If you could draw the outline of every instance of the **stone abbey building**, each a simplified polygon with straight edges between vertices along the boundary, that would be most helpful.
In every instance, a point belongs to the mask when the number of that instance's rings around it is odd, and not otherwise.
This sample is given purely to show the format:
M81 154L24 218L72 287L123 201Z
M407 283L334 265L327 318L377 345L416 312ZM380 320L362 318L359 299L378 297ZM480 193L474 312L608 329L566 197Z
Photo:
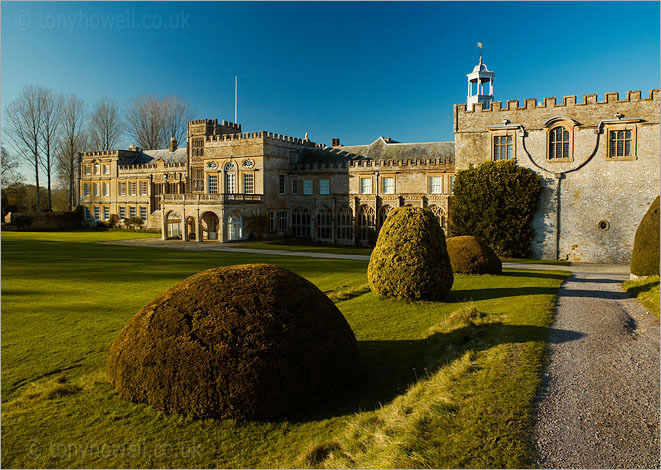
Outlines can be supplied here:
M430 208L445 229L455 171L483 161L512 159L542 175L544 190L534 225L536 235L532 248L534 257L575 261L628 263L637 226L661 186L660 99L658 88L643 97L639 91L628 92L621 100L617 93L607 93L601 102L596 94L584 96L580 103L571 95L560 100L553 99L498 102L493 100L493 74L481 61L468 76L467 104L454 105L454 142L401 143L381 136L369 145L343 146L335 138L330 146L264 131L244 133L240 124L215 120L189 121L186 147L172 139L169 149L149 150L138 149L86 152L81 157L80 202L94 219L141 217L148 227L162 229L163 238L201 242L249 239L253 219L260 214L268 217L269 237L296 236L329 243L370 244L391 209L407 205Z

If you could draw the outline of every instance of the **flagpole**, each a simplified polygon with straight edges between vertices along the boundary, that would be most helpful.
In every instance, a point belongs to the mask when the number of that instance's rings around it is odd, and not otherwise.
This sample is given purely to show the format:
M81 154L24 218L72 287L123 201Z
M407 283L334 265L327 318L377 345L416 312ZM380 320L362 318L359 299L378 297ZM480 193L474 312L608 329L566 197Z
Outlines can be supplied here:
M239 76L235 75L235 98L234 102L235 106L234 119L234 123L238 123L237 116L237 102L238 82L238 77Z

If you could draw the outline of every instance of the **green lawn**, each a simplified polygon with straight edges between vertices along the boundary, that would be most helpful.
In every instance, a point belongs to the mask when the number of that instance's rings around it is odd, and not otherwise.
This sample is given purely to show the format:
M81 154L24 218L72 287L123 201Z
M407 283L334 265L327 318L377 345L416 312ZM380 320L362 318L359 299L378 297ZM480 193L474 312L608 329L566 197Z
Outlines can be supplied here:
M291 251L344 254L367 255L371 254L372 248L359 247L324 244L309 242L298 239L287 239L283 240L278 240L259 242L237 243L236 248L245 248L267 250Z
M646 309L655 314L658 318L660 315L660 288L659 284L660 280L660 276L651 276L643 279L627 281L623 283L623 289L628 292L631 296L636 298Z
M103 245L90 242L123 237L129 233L7 233L2 236L2 455L4 467L415 467L522 467L529 466L531 413L557 290L568 273L507 270L499 276L457 276L448 302L405 302L382 299L365 290L367 262ZM157 413L147 406L120 401L104 379L105 358L111 342L133 313L161 292L194 273L214 266L256 262L273 263L300 273L332 297L351 325L360 345L364 376L344 402L320 404L319 413L299 421L247 422L190 419Z
M560 266L567 266L571 265L571 261L561 260L542 260L523 258L506 258L502 259L502 263L509 263L532 264L555 265Z

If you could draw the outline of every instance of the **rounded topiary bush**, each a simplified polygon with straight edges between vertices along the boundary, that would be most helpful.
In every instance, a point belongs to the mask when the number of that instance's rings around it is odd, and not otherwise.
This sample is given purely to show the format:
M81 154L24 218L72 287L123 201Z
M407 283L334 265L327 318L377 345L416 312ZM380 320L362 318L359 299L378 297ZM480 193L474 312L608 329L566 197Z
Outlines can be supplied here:
M345 389L357 375L359 367L359 350L354 334L344 317L331 300L310 282L294 273L272 265L256 264L215 268L193 275L155 299L133 316L111 346L106 367L107 376L120 396L131 401L145 402L160 410L197 417L250 418L261 419L292 416L323 405Z
M660 243L659 196L657 196L645 215L637 229L635 236L630 269L632 274L638 276L659 275Z
M368 279L371 290L379 295L390 297L413 299L440 299L446 296L452 286L454 280L445 242L445 236L436 218L430 210L410 207L402 207L394 210L389 214L379 233L376 245L371 255L368 270Z
M478 238L473 236L457 236L446 239L447 248L453 272L457 273L480 274L496 274L502 272L502 263L500 259L492 249L485 243Z

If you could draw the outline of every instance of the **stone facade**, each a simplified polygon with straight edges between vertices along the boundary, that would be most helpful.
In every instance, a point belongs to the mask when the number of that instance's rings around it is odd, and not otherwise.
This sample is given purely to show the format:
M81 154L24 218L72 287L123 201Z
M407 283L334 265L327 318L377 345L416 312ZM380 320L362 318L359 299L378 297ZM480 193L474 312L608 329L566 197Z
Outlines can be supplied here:
M114 213L122 219L135 216L143 218L147 227L161 229L163 237L197 241L231 241L252 238L246 227L250 218L262 215L268 218L268 237L296 236L324 242L350 244L371 244L391 208L407 205L429 207L436 215L441 225L446 226L448 205L454 173L454 146L453 142L401 143L380 137L370 145L328 147L310 141L267 132L241 133L241 125L215 120L197 120L189 122L187 148L177 149L176 143L168 150L145 151L138 149L103 152L89 152L82 155L81 201L92 218L107 220Z
M134 149L83 153L80 180L81 204L88 208L91 217L102 220L116 213L120 218L141 217L148 227L162 229L163 237L197 241L230 241L252 238L246 227L250 218L261 215L269 219L267 237L296 236L324 242L352 244L371 244L391 208L408 205L431 208L442 226L446 225L455 171L489 160L510 159L541 174L544 188L541 203L533 224L536 234L531 248L535 258L577 261L629 263L636 227L660 189L660 90L653 90L644 98L639 91L627 92L624 100L616 93L606 93L603 102L594 94L584 96L582 103L569 95L559 102L554 98L503 102L490 100L454 106L454 142L400 143L381 136L369 145L343 146L334 138L332 147L264 131L243 134L240 124L214 120L194 120L188 124L187 147L155 150Z
M503 156L515 159L519 165L530 168L542 175L544 187L541 204L533 224L536 234L532 248L534 257L546 259L566 259L572 261L629 263L636 228L650 204L659 193L661 148L659 140L660 90L651 90L646 98L638 91L627 92L625 99L620 100L618 93L606 93L604 101L598 101L596 94L587 95L577 104L575 96L564 97L559 104L555 98L545 98L540 104L534 99L526 99L521 107L518 101L508 101L506 106L496 101L486 110L478 103L471 112L463 105L454 105L455 159L458 170ZM510 153L499 151L503 144L510 147ZM617 131L623 131L619 143Z

